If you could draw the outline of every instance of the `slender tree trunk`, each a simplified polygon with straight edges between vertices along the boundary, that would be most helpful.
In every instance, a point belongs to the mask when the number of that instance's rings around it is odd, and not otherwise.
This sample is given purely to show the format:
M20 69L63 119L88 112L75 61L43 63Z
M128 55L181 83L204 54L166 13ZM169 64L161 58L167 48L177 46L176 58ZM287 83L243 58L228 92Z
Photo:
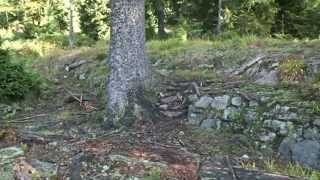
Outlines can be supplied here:
M158 1L157 3L156 14L158 22L158 34L159 38L164 38L166 36L165 25L165 17L164 4L162 0L156 0Z
M124 116L128 111L132 111L132 108L128 108L130 103L131 98L136 98L135 93L144 87L149 77L149 64L145 52L145 9L144 0L112 0L111 5L112 12L111 19L111 39L109 60L111 71L108 82L107 89L107 110L109 117L106 121L106 124L112 124L119 127L123 125L122 122Z
M74 34L74 17L73 12L74 14L74 9L73 9L74 7L73 0L69 0L69 46L70 48L74 48L75 47L75 43L74 42L75 40L74 37L75 39Z
M218 11L217 24L215 32L216 32L216 35L219 35L221 32L221 26L222 22L221 24L222 14L222 0L218 0Z

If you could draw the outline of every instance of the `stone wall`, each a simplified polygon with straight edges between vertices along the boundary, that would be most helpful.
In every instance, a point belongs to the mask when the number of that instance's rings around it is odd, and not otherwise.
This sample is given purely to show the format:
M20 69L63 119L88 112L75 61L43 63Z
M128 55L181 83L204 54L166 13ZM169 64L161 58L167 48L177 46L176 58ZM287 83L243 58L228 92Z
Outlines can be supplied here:
M241 132L249 136L255 141L259 142L261 148L268 146L277 146L282 159L286 162L292 161L311 168L320 169L320 117L308 112L307 108L301 108L297 106L288 105L281 103L274 99L272 95L268 96L260 95L260 97L258 92L250 98L246 94L239 92L227 93L216 96L205 95L198 98L195 94L188 97L191 104L188 111L188 124L195 125L205 129L211 128L224 130L226 129Z

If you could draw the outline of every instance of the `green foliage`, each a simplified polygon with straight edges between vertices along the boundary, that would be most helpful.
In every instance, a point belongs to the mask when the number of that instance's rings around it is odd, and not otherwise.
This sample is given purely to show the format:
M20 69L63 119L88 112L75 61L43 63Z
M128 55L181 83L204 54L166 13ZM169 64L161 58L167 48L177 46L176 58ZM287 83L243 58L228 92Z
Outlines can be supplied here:
M303 60L297 59L293 57L290 57L284 61L280 66L280 76L283 82L298 82L303 80L304 78L306 66Z
M95 40L102 39L100 38L105 38L108 32L109 28L108 29L109 25L108 23L110 18L110 8L108 7L109 3L109 1L99 0L81 0L79 4L78 5L78 9L80 17L80 26L83 33L84 33L91 38Z
M149 175L141 179L146 180L161 180L161 170L157 169L153 170L148 174Z
M1 97L0 101L5 101L11 99L18 100L24 98L26 94L30 92L32 90L39 90L39 80L35 74L32 74L25 71L23 66L20 64L15 64L10 61L9 52L6 50L1 50L0 48L0 97Z
M264 162L264 169L266 172L275 173L280 173L288 176L297 177L302 177L307 178L311 180L319 178L319 172L317 171L306 168L303 167L297 164L290 163L284 166L283 166L273 159L272 159Z

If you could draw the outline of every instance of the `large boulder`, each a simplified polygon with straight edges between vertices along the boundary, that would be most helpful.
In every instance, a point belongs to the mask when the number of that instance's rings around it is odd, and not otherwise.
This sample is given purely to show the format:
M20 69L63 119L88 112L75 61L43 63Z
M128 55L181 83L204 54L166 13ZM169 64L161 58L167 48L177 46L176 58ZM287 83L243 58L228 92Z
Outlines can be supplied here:
M306 140L298 141L291 137L286 137L280 145L279 150L281 157L281 159L285 161L285 162L289 162L292 161L298 164L306 167L315 169L320 170L320 143L319 141L311 140Z
M7 147L9 148L0 149L0 174L1 180L10 180L14 179L14 174L13 165L17 157L24 155L24 151L20 148L16 147Z

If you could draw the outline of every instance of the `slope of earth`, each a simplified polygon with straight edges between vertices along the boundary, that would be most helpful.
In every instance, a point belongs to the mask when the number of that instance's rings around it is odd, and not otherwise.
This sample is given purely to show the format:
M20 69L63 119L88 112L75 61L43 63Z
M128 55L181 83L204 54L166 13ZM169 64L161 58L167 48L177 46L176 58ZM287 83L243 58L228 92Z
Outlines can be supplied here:
M176 40L160 41L152 41L148 43L148 54L153 66L153 77L155 86L146 92L150 110L158 118L140 119L130 128L124 128L117 130L105 130L102 125L104 120L105 92L106 77L108 72L107 61L105 57L106 45L98 44L94 47L84 47L74 50L57 50L35 62L33 67L48 80L48 89L37 98L27 98L24 102L8 105L1 105L0 154L0 179L38 179L47 177L54 179L183 179L189 180L200 179L301 179L308 177L317 178L317 172L291 164L287 166L277 161L277 150L272 146L267 146L263 151L254 137L241 126L237 128L217 128L202 125L205 118L200 118L199 123L190 123L190 113L198 110L190 108L203 97L213 97L240 93L251 94L257 92L279 99L287 105L286 98L294 103L311 105L296 97L292 89L282 85L255 85L256 80L247 70L257 66L249 63L261 55L266 56L270 59L279 59L290 56L300 57L314 67L320 55L317 50L320 46L320 42L298 42L249 38L245 39L218 41L193 41L181 42ZM310 81L304 80L306 84L312 84L312 92L317 90ZM313 68L312 75L317 77L317 69ZM204 106L208 106L206 102L202 102ZM203 109L197 113L203 113Z

